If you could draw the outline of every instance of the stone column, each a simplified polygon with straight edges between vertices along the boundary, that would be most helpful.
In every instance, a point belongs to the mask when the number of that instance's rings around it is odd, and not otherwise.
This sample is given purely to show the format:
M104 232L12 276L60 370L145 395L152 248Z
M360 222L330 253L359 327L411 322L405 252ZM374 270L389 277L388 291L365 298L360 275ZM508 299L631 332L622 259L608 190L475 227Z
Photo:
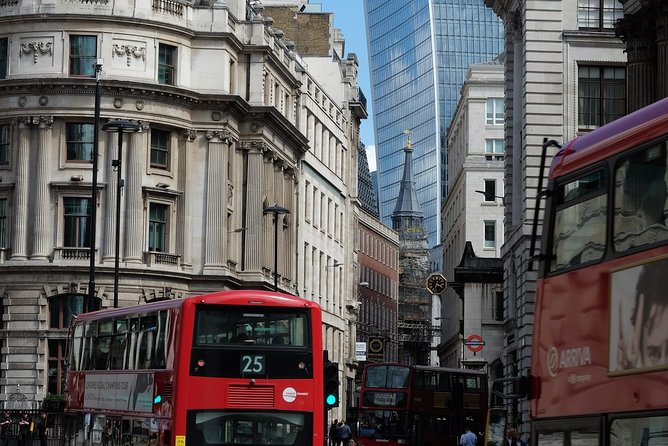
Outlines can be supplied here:
M104 165L101 169L107 184L105 197L104 228L102 263L108 262L113 264L115 259L115 234L116 230L115 215L117 191L117 180L116 167L112 167L112 162L118 158L118 137L116 132L105 132L107 136L106 153L106 158L104 161Z
M658 15L656 19L656 34L657 56L657 72L656 76L657 82L657 100L668 97L668 5L663 4L661 8L659 8Z
M50 198L49 174L50 160L49 151L51 147L53 116L42 116L40 117L33 117L33 124L38 125L38 129L39 140L37 154L37 165L35 183L35 197L34 218L32 239L33 243L31 260L48 260L53 247L53 243L51 231L52 223L52 218Z
M230 144L232 143L231 135L228 130L207 131L206 137L209 141L208 147L206 195L205 236L205 267L220 267L225 265L228 229L226 224L227 220L228 162Z
M192 241L191 235L193 201L192 197L184 196L178 205L177 228L177 253L181 253L182 257L181 264L186 267L192 267ZM179 145L179 189L185 191L189 190L187 182L191 175L198 175L194 171L195 163L190 162L189 151L193 151L197 150L196 146L192 144L197 137L197 131L194 129L183 129L182 135L185 142L181 141Z
M124 143L125 153L128 155L123 157L123 163L126 167L125 183L123 189L123 194L125 198L125 218L121 220L124 227L124 252L123 261L129 263L143 263L143 244L144 238L143 213L144 209L142 183L142 179L146 170L145 166L146 152L149 146L150 130L149 123L141 121L140 126L140 132L128 134Z
M16 165L17 172L15 185L15 208L13 230L13 237L11 238L12 250L10 259L22 261L27 260L27 241L28 219L28 199L30 176L30 141L31 137L30 124L30 118L27 117L23 118L18 118L16 122L18 129L18 155Z
M653 18L649 12L641 11L631 15L626 15L622 21L617 24L615 30L617 35L626 43L627 61L627 114L635 111L656 101L657 72L656 67L656 35Z
M263 153L265 149L264 144L259 142L243 142L241 150L245 150L247 155L247 171L246 175L247 187L245 202L242 206L245 210L245 219L246 235L244 241L244 269L248 271L260 271L262 265L261 238L263 223L263 188L264 176Z

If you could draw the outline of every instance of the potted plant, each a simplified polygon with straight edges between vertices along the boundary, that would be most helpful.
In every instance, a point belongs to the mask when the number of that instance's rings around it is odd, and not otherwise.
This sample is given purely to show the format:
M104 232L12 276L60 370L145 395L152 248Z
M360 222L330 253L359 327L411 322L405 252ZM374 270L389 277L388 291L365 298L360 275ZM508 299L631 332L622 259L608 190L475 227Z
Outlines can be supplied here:
M59 412L64 410L64 405L65 401L63 395L48 393L44 399L42 403L42 409L46 412Z

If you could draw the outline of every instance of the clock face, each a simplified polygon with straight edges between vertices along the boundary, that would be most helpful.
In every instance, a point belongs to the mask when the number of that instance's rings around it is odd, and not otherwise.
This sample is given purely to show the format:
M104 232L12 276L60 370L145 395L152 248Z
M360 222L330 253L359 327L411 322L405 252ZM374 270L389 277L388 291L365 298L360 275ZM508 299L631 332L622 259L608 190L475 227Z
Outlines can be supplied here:
M427 289L430 293L435 294L442 294L447 287L447 281L442 274L433 274L428 277L427 282Z

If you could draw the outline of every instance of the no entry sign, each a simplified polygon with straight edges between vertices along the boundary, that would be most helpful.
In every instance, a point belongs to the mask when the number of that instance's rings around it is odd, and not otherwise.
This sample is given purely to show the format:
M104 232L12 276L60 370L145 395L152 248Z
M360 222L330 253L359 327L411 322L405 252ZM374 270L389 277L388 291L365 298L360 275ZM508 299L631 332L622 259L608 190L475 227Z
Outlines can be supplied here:
M481 336L475 334L470 336L463 342L469 350L475 353L480 351L484 348L485 342Z

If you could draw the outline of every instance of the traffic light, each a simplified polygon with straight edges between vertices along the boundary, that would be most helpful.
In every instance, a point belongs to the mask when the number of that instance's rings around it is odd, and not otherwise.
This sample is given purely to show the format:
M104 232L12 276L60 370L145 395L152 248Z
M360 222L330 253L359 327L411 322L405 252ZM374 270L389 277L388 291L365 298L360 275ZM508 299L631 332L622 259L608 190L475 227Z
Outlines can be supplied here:
M324 399L325 409L328 410L339 406L339 390L340 384L338 374L338 363L332 362L326 360L324 363L323 377L324 387Z

